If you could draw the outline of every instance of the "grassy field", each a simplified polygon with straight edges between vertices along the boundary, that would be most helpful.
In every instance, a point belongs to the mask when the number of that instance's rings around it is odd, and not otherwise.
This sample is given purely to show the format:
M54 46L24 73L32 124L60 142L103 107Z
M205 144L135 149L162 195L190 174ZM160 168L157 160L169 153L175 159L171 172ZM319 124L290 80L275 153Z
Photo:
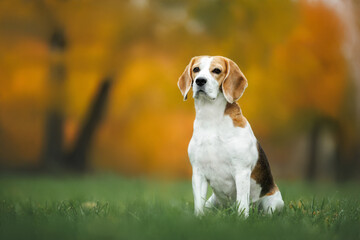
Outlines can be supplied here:
M279 187L282 191L286 206L283 212L277 213L272 216L265 216L253 209L246 220L237 216L233 208L211 211L203 218L199 219L193 216L193 205L191 185L190 181L166 181L143 179L128 179L115 176L97 175L80 177L52 177L0 176L0 239L187 239L261 239L265 238L284 239L360 239L360 188L358 183L349 183L335 186L330 184L312 185L296 182L278 182Z

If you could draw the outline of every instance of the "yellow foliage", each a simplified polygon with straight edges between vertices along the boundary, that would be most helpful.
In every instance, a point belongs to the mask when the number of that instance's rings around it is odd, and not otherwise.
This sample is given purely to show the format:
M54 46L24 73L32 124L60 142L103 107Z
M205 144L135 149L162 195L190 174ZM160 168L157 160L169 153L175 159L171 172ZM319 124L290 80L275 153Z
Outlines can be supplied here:
M174 6L163 1L154 2L143 8L131 2L114 1L44 1L43 8L52 14L48 15L36 5L15 0L0 2L0 51L0 134L0 158L8 163L38 162L43 143L44 123L48 102L52 93L49 89L51 48L47 45L53 28L52 22L57 21L63 27L67 42L63 57L67 75L58 91L63 91L63 105L65 146L69 148L73 142L101 81L106 74L115 73L115 83L112 89L105 117L95 136L91 156L93 166L102 169L113 169L129 174L160 174L174 176L190 176L190 170L187 158L187 145L191 136L194 113L192 98L183 103L176 81L193 55L224 55L235 60L247 77L249 85L244 95L239 101L244 113L253 126L258 137L269 137L281 133L293 121L304 121L299 115L304 111L314 111L329 116L338 117L343 102L346 84L347 69L342 50L343 34L341 22L335 12L322 4L308 1L251 1L224 1L220 10L217 0L205 4L187 1Z

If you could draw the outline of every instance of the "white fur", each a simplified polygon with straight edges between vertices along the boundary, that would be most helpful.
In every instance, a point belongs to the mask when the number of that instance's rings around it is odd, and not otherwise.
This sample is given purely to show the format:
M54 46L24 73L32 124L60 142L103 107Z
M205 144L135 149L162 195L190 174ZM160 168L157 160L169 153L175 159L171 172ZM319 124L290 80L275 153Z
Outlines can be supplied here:
M197 90L201 89L205 90L206 94L206 97L210 99L210 100L214 100L217 96L219 92L219 85L217 81L213 78L209 70L211 62L212 62L213 58L211 57L202 57L199 65L200 71L196 77L195 82L197 78L203 78L207 79L207 83L202 87L200 87L195 83L193 85L193 97L196 98L198 97Z
M234 126L232 119L224 113L227 102L223 94L219 89L219 84L211 75L209 69L212 58L208 57L203 57L200 61L200 71L197 77L205 77L208 81L205 85L205 93L202 92L198 93L198 86L194 83L193 87L196 113L193 135L188 147L188 152L193 171L193 187L195 210L195 215L200 215L204 213L204 206L208 207L237 201L239 213L248 216L250 201L254 202L259 200L261 188L255 181L250 178L251 173L256 164L258 158L257 141L248 122L244 128ZM280 206L282 201L280 191L279 194L271 198L267 197L263 207L266 209L276 210L272 203L273 199L278 200ZM206 196L208 184L212 187L213 194L206 203Z
M272 195L268 196L264 196L259 203L260 204L260 208L264 210L269 214L270 214L277 210L281 210L283 208L284 204L280 191L278 191Z

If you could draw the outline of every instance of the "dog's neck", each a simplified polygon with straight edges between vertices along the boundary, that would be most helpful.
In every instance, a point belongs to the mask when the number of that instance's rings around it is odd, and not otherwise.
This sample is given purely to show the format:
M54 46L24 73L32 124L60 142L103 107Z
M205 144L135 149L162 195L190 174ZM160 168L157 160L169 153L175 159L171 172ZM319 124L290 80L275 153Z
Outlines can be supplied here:
M217 123L221 121L222 121L227 103L227 101L222 93L219 93L219 94L215 100L210 100L204 96L200 96L200 97L194 99L195 105L196 114L196 118L195 118L197 122L201 122L202 124L211 123Z

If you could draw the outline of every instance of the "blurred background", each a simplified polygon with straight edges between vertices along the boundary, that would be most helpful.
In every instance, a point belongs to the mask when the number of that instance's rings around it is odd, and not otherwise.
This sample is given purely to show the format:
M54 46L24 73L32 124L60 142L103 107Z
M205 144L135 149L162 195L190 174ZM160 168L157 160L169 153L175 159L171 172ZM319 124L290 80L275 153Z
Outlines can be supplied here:
M187 146L192 134L192 126L195 115L192 97L185 103L177 87L177 80L192 56L199 55L221 55L231 58L238 64L248 80L249 85L239 103L269 158L274 175L278 178L341 181L359 178L360 162L360 2L356 0L262 0L212 1L148 0L13 0L0 2L0 167L2 172L60 173L113 172L128 176L152 176L168 178L190 178L191 168L187 155Z

